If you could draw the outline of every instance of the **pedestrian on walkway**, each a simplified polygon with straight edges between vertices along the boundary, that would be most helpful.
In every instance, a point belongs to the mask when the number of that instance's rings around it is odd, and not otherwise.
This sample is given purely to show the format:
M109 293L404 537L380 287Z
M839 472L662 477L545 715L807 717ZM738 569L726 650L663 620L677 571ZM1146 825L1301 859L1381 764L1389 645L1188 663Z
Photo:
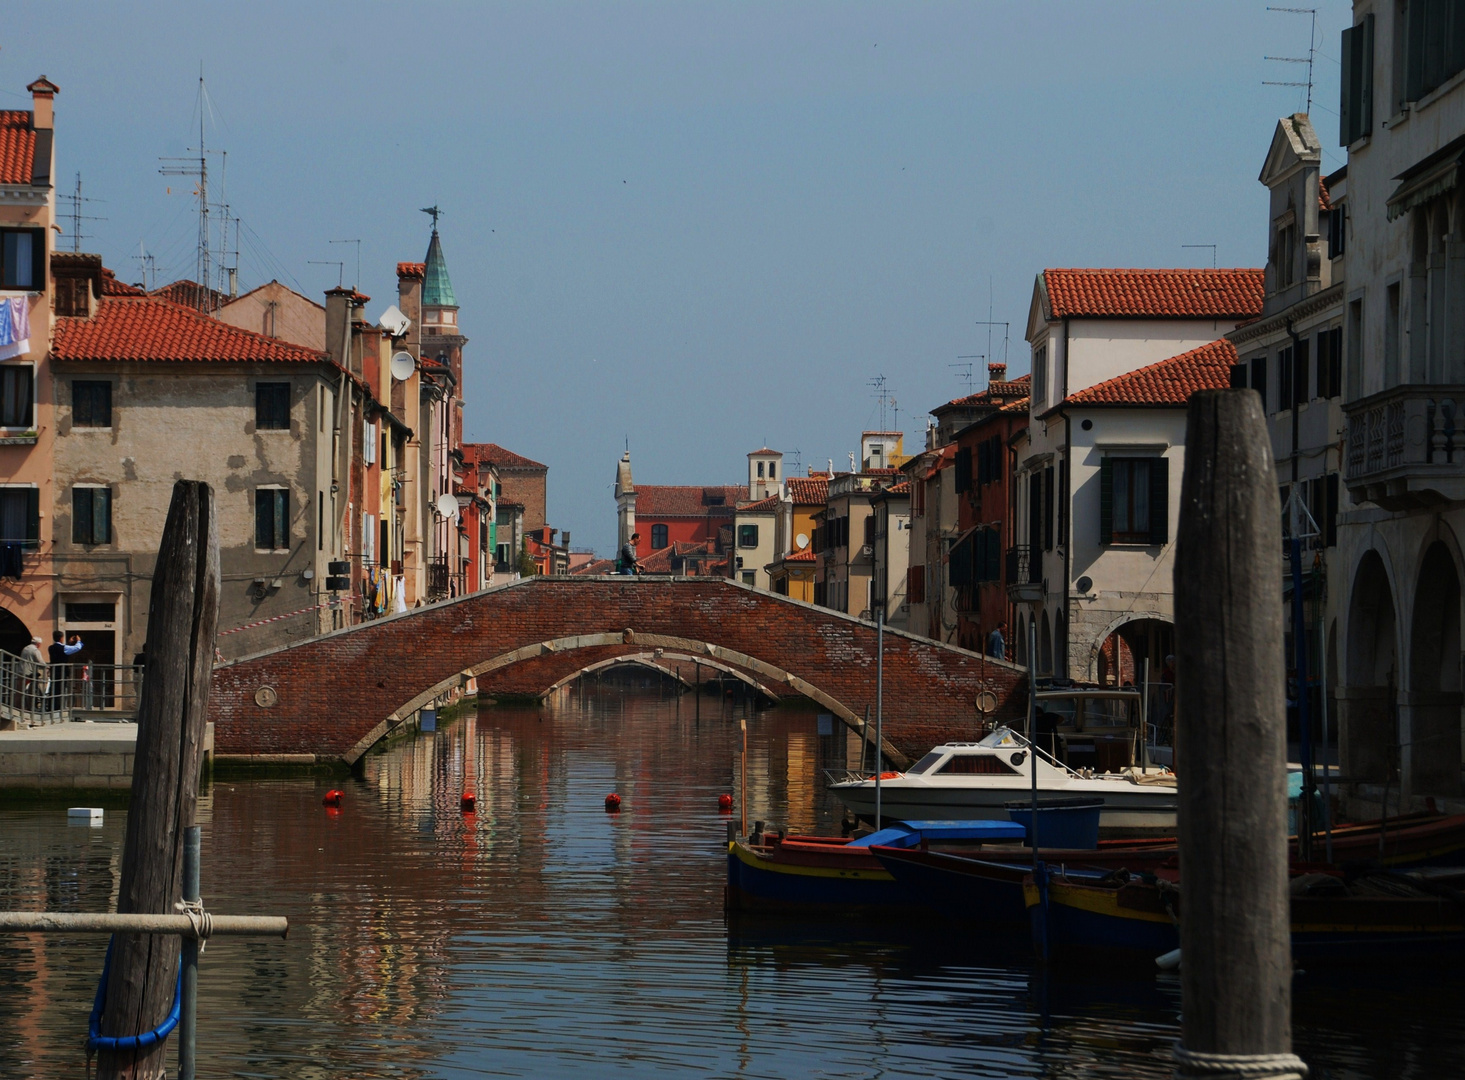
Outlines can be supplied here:
M52 711L65 707L65 701L68 696L67 679L71 666L66 659L78 652L84 647L79 635L73 634L68 643L62 631L56 629L53 633L53 643L48 647L49 667L49 707Z
M1003 620L991 632L988 637L986 652L988 656L998 659L1006 659L1005 634L1007 624Z
M33 636L30 642L21 653L22 662L21 708L31 711L37 710L42 692L40 684L44 677L46 661L40 647L44 640L38 636Z
M644 565L638 560L637 549L641 534L636 531L622 548L617 561L617 572L624 576L636 575L644 572Z

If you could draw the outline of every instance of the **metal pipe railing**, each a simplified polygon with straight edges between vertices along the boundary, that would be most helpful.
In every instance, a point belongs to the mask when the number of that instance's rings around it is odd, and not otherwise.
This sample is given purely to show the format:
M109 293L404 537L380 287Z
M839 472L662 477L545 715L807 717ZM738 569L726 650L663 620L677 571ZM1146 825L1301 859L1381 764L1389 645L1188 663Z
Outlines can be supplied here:
M102 719L113 713L118 720L136 715L143 674L142 666L101 664L89 662L57 664L40 663L0 650L0 720L12 721L20 728L67 722L80 711Z

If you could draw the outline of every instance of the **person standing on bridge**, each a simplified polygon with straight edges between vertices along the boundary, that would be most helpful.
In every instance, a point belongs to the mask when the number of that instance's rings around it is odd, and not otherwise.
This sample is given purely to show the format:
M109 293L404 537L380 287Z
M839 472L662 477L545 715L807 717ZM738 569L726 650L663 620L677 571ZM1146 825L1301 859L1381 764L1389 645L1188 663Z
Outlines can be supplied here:
M637 556L637 546L641 536L638 532L633 534L621 550L618 561L618 572L622 575L631 575L643 573L644 568Z
M998 659L1006 659L1005 636L1004 632L1007 625L1005 621L999 623L988 636L986 652L988 656Z

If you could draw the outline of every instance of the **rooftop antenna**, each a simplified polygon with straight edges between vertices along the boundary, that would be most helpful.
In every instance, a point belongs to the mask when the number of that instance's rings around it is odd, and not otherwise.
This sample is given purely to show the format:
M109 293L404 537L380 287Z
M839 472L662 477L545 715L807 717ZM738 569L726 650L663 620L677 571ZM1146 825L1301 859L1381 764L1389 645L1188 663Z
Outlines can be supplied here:
M207 94L201 62L200 67L198 104L200 138L198 148L189 148L191 154L196 153L198 157L165 157L158 160L177 164L160 166L159 172L163 175L197 176L198 181L199 224L196 261L196 280L201 287L197 295L197 304L200 311L209 313L209 286L211 271L210 205L208 201L208 181L206 135L206 119L211 109L211 102Z
M1009 322L992 320L991 317L987 320L978 320L975 325L988 327L988 343L987 356L992 357L991 336L992 328L996 326L1002 326L1004 330L1002 361L1004 365L1007 364L1010 327Z
M421 208L421 212L429 215L432 220L432 229L435 234L438 230L438 219L442 212L436 204L428 208Z
M972 361L985 358L984 354L958 355L958 363L948 363L948 367L956 369L956 374L959 379L964 379L968 397L974 392L974 366ZM968 361L963 364L959 361Z
M353 284L353 288L359 289L360 281L360 263L361 239L347 239L343 240L330 240L329 243L334 244L356 244L356 277Z
M889 399L889 403L893 413L893 421L892 426L894 431L899 432L900 428L898 416L899 412L898 404L893 395Z
M887 401L886 389L887 377L883 374L878 374L866 382L875 391L879 405L880 414L880 429L885 430L885 412Z
M344 262L340 261L326 260L307 260L310 265L334 265L338 267L338 288L343 288L343 274Z
M142 287L145 292L150 290L155 280L157 271L156 264L156 259L154 255L146 251L144 244L140 239L139 244L139 254L131 258L139 264L139 271L142 276Z
M87 215L82 213L84 203L99 202L105 201L82 196L82 177L79 170L76 174L74 193L65 197L71 204L72 238L72 253L80 253L80 243L84 236L81 223L85 221L105 221L105 217Z
M1212 270L1217 268L1217 244L1181 244L1182 249L1210 249L1212 256Z
M1292 7L1268 6L1267 10L1272 12L1305 15L1310 16L1310 29L1309 46L1306 57L1265 56L1264 60L1307 65L1307 78L1305 82L1293 81L1276 81L1264 80L1262 85L1306 88L1306 112L1310 114L1311 108L1316 37L1316 19L1317 9Z
M803 471L803 466L801 452L797 447L791 451L789 456L793 459L794 466L793 469L793 475L801 475ZM786 468L784 474L786 478L789 474L789 472Z

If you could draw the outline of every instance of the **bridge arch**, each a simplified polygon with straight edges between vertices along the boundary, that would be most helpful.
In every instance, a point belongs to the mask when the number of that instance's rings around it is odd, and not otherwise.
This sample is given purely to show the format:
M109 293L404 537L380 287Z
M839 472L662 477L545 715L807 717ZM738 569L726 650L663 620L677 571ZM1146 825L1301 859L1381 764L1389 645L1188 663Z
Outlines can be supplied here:
M874 707L877 628L867 621L722 578L533 577L221 664L213 670L210 705L218 757L274 761L359 760L369 747L424 705L476 678L480 690L517 686L538 696L561 678L612 654L672 651L735 668L777 695L801 694L863 734L865 709ZM1016 720L1025 711L1026 669L911 633L885 628L884 753L896 763L912 760L938 742L975 737L984 721ZM997 696L997 708L983 716L975 709L977 695L986 690Z
M659 672L679 682L685 687L694 687L694 683L681 676L670 664L679 662L700 665L733 677L776 704L781 697L765 684L733 666L706 655L695 655L689 652L665 652L664 648L653 651L611 657L588 664L554 682L544 692L545 697L592 673L622 664L638 664Z

